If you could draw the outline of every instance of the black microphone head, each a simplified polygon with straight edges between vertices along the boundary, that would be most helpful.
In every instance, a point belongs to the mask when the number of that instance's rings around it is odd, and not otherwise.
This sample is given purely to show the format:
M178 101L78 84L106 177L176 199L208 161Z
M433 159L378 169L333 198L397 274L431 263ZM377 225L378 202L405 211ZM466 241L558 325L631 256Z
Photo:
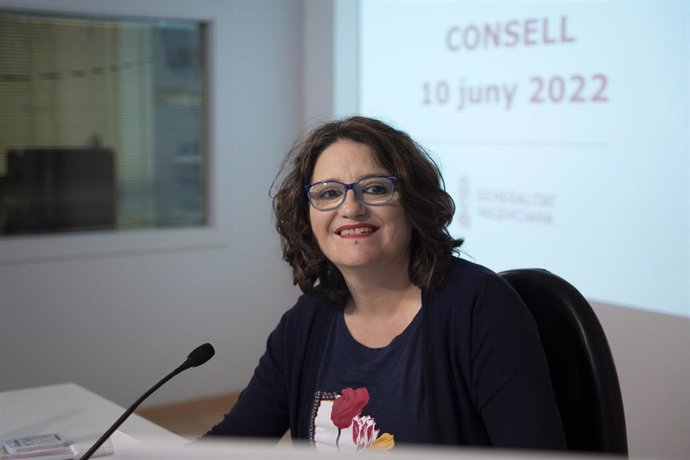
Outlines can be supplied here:
M188 356L186 363L191 367L197 367L205 363L214 356L215 350L213 346L209 343L205 343L192 351Z

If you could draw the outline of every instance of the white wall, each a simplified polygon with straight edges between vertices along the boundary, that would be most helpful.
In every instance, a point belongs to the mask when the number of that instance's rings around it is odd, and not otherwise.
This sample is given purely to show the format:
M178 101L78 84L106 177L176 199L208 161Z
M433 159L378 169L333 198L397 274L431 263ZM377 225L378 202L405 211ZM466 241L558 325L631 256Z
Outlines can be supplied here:
M284 155L301 128L301 9L299 0L152 1L67 0L1 1L0 6L57 8L72 11L166 17L188 17L212 20L212 108L214 116L212 135L213 227L207 230L139 231L108 234L0 239L0 363L0 390L74 381L122 405L127 405L186 358L194 347L209 340L218 353L207 365L178 376L147 402L152 404L241 389L249 378L270 331L297 296L287 265L281 260L278 239L274 230L268 190Z

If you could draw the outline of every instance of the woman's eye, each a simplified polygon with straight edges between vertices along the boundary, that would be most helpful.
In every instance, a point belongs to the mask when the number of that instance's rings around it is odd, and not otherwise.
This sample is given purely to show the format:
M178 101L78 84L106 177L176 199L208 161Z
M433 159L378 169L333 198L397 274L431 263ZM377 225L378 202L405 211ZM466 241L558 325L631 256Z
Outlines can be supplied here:
M334 188L329 188L331 189L325 189L319 192L318 197L321 200L330 200L338 198L342 195L342 191L338 189Z
M387 187L383 184L369 184L363 189L363 193L375 195L384 195L388 193L389 193L389 187Z

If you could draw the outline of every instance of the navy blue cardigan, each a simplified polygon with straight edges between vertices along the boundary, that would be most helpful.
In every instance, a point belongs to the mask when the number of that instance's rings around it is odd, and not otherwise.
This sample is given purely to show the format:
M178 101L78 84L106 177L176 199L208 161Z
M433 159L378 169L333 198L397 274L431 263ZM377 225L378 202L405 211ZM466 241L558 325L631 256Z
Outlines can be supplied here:
M461 259L454 259L452 268L440 285L422 292L423 381L421 397L438 444L540 449L565 449L565 438L537 328L527 308L517 294L500 276L481 266ZM294 307L285 313L267 341L267 347L252 378L233 408L207 435L255 437L280 437L289 428L293 439L308 439L310 418L315 391L316 377L332 322L341 311L324 299L302 296Z

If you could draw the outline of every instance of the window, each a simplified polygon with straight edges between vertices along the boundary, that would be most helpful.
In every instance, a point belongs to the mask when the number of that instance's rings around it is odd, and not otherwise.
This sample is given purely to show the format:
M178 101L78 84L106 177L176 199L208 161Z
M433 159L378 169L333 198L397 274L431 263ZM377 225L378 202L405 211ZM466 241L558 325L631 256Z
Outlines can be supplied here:
M199 227L208 224L208 173L206 72L205 68L206 26L203 21L53 16L0 12L0 222L0 239L18 235L118 229Z

